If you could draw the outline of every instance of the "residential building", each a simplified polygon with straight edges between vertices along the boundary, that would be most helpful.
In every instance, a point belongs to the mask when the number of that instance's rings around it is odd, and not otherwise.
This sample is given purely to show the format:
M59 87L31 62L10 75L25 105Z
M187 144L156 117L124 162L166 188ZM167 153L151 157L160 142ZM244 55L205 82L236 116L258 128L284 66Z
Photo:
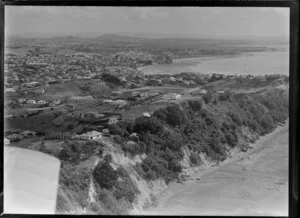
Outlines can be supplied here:
M29 88L35 87L39 85L39 82L30 82L26 84L26 87Z
M163 98L167 100L177 100L181 98L181 95L176 93L169 93L163 96Z
M26 103L26 99L24 98L20 98L18 99L17 100L17 101L19 104Z
M147 117L151 117L150 113L146 112L145 113L144 111L143 116Z
M47 102L43 100L40 100L35 103L41 105L47 104Z
M117 116L111 116L110 118L109 116L108 125L119 123L118 122L119 120Z
M34 100L27 100L27 102L25 103L30 104L36 104L36 101Z

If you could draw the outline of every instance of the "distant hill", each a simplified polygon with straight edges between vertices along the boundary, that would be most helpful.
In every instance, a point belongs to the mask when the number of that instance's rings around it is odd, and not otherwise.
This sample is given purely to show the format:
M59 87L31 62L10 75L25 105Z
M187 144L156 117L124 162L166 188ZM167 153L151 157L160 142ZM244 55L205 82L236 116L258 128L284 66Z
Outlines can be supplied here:
M126 36L115 34L104 34L100 36L99 36L93 39L100 40L117 41L134 41L137 42L135 41L147 40L144 38L140 38L136 37Z

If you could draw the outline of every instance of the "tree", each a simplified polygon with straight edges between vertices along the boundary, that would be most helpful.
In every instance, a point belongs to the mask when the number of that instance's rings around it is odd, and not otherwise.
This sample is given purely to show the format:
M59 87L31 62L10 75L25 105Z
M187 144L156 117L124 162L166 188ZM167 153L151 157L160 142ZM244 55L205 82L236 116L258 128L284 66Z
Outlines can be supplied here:
M168 106L170 107L163 108L156 111L153 115L163 121L168 123L169 125L174 126L183 124L185 120L185 118L182 110L181 110L176 106Z
M188 101L189 105L193 111L199 111L202 107L202 103L199 101Z
M212 94L211 93L207 93L205 94L204 94L202 98L203 98L204 101L207 105L210 101L211 103L212 98Z
M200 158L197 153L193 152L192 152L190 156L190 160L192 164L197 165L199 164L200 160Z
M124 130L121 128L116 124L112 124L108 126L109 132L114 135L117 135L124 136Z
M105 161L109 163L112 161L112 155L110 154L106 154L104 157L104 161Z
M108 162L104 161L101 161L96 167L93 172L93 177L94 175L95 180L102 188L111 189L115 184L118 178L118 173L112 168Z

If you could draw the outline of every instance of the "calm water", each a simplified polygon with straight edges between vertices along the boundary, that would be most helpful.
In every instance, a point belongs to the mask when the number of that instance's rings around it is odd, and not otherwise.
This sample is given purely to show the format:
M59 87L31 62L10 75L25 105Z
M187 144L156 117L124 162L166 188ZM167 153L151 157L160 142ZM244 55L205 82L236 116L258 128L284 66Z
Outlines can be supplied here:
M168 64L152 65L140 68L145 74L174 74L184 72L207 73L239 74L289 74L289 51L277 51L275 52L259 52L243 54L238 56L207 57L196 58L179 60L174 61L172 64Z

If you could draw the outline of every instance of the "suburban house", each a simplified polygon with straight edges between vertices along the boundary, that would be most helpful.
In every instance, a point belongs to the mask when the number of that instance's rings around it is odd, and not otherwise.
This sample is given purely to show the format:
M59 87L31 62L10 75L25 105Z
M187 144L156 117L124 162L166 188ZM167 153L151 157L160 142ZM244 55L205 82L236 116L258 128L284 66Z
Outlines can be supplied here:
M62 102L58 99L57 99L53 101L53 104L57 105L61 103Z
M146 112L145 113L144 111L143 116L147 117L151 117L150 113Z
M73 96L69 99L72 101L82 101L93 100L93 97L89 95L87 96Z
M117 116L113 116L109 117L108 121L108 125L114 124L118 123L119 119Z
M208 93L205 89L201 89L199 92L199 94L203 95Z
M110 133L108 129L103 129L102 132L103 136L109 136L109 132Z
M39 85L39 82L30 82L26 84L26 87L29 88L35 87Z
M93 140L98 139L102 137L102 133L97 131L93 131L89 132L79 135L76 136L76 138L85 139L89 139Z
M167 100L177 100L181 98L181 95L176 93L169 93L163 96L163 98Z
M36 101L34 100L27 100L27 102L25 103L30 104L36 104Z
M47 104L47 102L43 100L40 100L35 103L41 105Z
M17 99L17 101L20 105L21 104L26 102L26 99L24 98L21 98Z

